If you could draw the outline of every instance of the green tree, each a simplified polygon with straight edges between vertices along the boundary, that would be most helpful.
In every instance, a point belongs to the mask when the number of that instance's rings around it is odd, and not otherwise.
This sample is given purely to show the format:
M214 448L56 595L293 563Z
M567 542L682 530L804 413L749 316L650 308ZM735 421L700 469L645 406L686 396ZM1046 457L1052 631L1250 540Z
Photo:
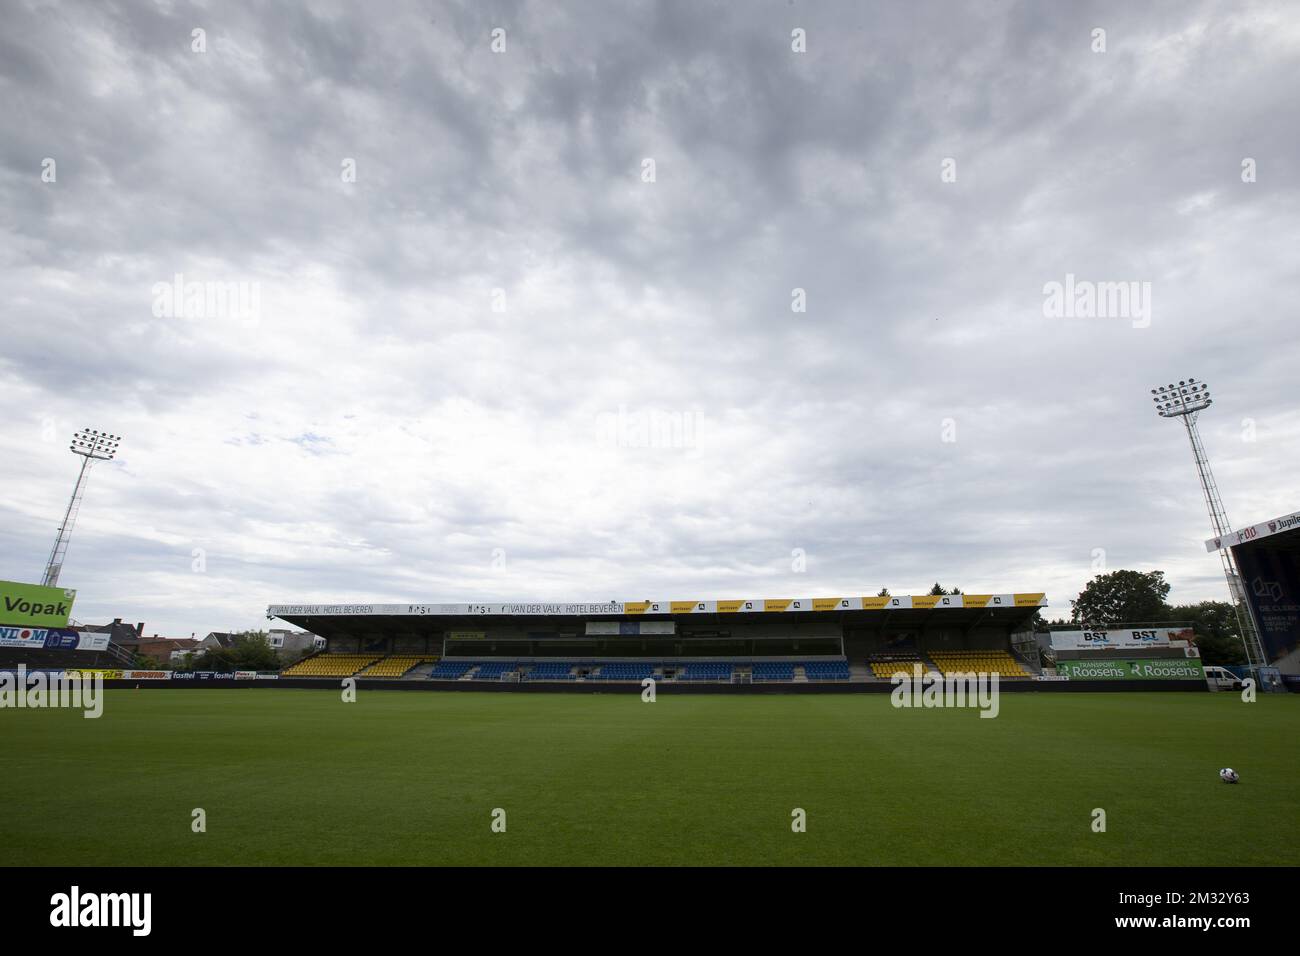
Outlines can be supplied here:
M1195 643L1200 652L1203 663L1209 665L1226 665L1245 664L1246 660L1236 616L1231 603L1218 601L1204 601L1196 604L1172 606L1169 611L1167 620L1191 623L1195 631Z
M279 670L280 666L276 653L269 645L265 632L251 631L236 634L233 645L228 648L210 648L195 661L195 670L225 672L239 670L253 670L272 671Z
M1098 626L1132 622L1151 622L1167 620L1169 611L1165 601L1171 587L1165 580L1163 571L1142 572L1130 570L1119 570L1094 577L1072 603L1072 620L1077 623Z
M890 596L889 588L885 587L878 592L877 597L886 597Z
M936 582L928 593L933 596L946 595L958 595L962 593L959 588L946 589L940 584Z

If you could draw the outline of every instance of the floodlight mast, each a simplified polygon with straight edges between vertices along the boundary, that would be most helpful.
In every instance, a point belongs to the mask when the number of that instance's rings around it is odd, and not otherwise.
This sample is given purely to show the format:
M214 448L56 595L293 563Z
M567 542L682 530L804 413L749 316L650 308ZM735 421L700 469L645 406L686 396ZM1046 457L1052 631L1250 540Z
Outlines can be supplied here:
M83 458L76 483L43 575L42 584L53 587L57 585L72 530L75 523L84 491L84 480L91 461L101 460L106 461L113 459L120 444L120 436L85 428L72 436L69 450Z
M1212 404L1209 388L1204 382L1192 378L1151 389L1157 412L1161 417L1181 419L1188 434L1215 537L1226 540L1231 528L1197 426L1198 414ZM1228 584L1234 612L1249 667L1264 666L1268 663L1230 548L1226 546L1218 550Z

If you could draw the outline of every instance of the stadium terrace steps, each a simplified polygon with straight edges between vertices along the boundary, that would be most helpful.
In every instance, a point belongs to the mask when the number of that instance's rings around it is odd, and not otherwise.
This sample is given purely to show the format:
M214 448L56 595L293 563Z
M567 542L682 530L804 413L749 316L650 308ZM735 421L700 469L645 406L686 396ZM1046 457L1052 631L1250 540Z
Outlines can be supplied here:
M434 667L436 667L439 659L435 657L424 658L425 663L419 664L403 675L403 679L407 680L422 679L427 679Z
M410 671L421 664L431 663L437 659L418 655L391 655L380 660L359 672L356 676L364 678L397 679L403 677Z

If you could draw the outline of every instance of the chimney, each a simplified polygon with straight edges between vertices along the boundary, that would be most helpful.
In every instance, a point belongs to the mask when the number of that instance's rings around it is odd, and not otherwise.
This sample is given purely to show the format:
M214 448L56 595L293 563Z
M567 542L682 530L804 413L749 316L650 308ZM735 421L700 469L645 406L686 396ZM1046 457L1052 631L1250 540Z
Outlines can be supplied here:
M136 629L137 633L140 637L144 637L144 622L137 622Z

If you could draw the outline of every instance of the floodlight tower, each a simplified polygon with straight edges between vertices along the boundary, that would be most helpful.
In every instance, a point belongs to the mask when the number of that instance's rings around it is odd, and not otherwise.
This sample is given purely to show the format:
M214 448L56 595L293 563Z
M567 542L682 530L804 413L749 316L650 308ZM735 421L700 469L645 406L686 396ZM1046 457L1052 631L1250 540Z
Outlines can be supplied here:
M1231 529L1197 426L1198 414L1212 404L1208 385L1193 378L1150 389L1159 416L1169 419L1180 418L1185 426L1193 452L1203 492L1211 519L1215 537L1226 539ZM1251 668L1266 665L1268 661L1254 623L1230 548L1224 546L1219 551L1248 664Z
M56 587L72 529L75 523L84 491L84 481L89 465L96 460L112 460L120 443L120 436L84 428L71 438L70 450L83 458L79 475L43 575L42 584Z

